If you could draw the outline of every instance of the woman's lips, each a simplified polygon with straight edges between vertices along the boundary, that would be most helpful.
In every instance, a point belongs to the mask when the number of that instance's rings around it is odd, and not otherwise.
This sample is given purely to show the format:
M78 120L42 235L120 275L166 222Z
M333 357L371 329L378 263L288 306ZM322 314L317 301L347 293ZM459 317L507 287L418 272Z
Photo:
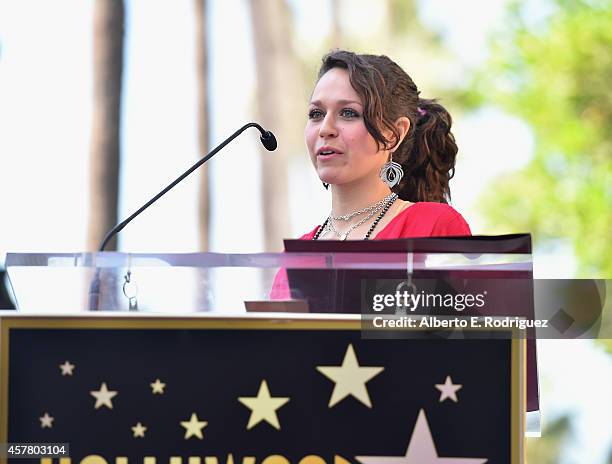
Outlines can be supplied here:
M332 160L337 158L343 155L344 154L339 152L335 152L331 154L323 155L321 154L317 155L317 160L323 162Z
M343 154L342 152L333 147L329 146L323 146L317 150L317 159L322 161L334 159Z

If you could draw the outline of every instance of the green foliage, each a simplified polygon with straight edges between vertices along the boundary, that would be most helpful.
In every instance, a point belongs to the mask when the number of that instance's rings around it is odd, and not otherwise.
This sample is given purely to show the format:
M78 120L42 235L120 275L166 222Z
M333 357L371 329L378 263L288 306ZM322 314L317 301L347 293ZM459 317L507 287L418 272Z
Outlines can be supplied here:
M562 416L545 427L542 434L542 438L527 438L528 462L532 462L540 464L555 464L559 462L561 455L561 447L569 434L571 426L571 417L566 416Z
M429 41L439 46L441 42L439 37L429 28L425 27L420 21L417 12L417 4L415 0L387 0L387 7L389 19L389 34L395 41L411 34L417 34L422 37L424 41Z
M571 1L557 0L553 5L553 13L538 25L526 26L521 3L513 6L506 35L498 37L493 45L491 58L484 69L476 77L472 90L466 95L465 102L474 106L484 103L493 103L524 119L532 126L536 139L536 154L530 164L520 171L503 175L482 201L482 208L491 232L531 231L536 242L552 238L565 238L573 244L578 261L580 276L612 278L612 91L612 3L601 1Z

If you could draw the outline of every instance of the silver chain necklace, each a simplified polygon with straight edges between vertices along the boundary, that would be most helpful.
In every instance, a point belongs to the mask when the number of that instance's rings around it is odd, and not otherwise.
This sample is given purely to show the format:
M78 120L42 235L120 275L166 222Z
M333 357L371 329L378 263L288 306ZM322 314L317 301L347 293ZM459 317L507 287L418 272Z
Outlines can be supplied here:
M356 216L373 211L377 211L393 197L398 195L394 193L393 192L376 203L354 212L339 216L333 216L330 212L330 218L337 221L347 221Z
M350 233L357 228L373 217L378 211L382 209L389 204L394 202L397 197L397 193L393 193L385 198L385 202L380 204L376 209L372 209L365 217L358 222L349 227L346 231L342 233L337 230L334 225L333 222L334 217L330 214L326 223L327 224L326 229L327 229L323 234L328 230L331 231L342 241L346 240Z

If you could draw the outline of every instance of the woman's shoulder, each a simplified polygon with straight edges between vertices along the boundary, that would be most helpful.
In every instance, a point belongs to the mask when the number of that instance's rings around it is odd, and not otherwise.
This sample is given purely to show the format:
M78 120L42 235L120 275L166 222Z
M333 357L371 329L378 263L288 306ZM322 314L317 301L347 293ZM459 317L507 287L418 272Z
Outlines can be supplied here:
M429 215L436 218L451 218L462 217L460 213L455 209L447 203L431 202L417 202L410 206L404 211L412 210L411 213L417 213L421 215Z
M448 204L444 203L428 202L420 202L415 204L417 208L414 212L418 214L420 220L431 223L432 228L431 233L432 236L471 235L471 231L467 222L461 214L454 208Z
M417 202L407 207L397 215L379 235L377 238L400 238L434 236L457 236L472 235L469 226L461 214L451 206L445 203L429 202Z

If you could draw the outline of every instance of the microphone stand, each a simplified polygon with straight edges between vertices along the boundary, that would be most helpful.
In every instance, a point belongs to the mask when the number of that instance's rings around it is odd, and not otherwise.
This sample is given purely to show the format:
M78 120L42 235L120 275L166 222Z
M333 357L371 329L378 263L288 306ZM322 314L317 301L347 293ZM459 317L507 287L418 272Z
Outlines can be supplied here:
M245 130L251 127L257 128L261 134L260 139L265 148L270 151L274 151L277 147L277 142L273 133L264 129L257 123L251 122L241 127L205 156L199 160L192 166L171 183L132 214L126 219L112 228L106 235L99 246L99 252L103 252L109 241L129 224L135 218L189 175L221 150ZM89 290L89 311L97 311L99 306L100 284L100 268L97 268Z

